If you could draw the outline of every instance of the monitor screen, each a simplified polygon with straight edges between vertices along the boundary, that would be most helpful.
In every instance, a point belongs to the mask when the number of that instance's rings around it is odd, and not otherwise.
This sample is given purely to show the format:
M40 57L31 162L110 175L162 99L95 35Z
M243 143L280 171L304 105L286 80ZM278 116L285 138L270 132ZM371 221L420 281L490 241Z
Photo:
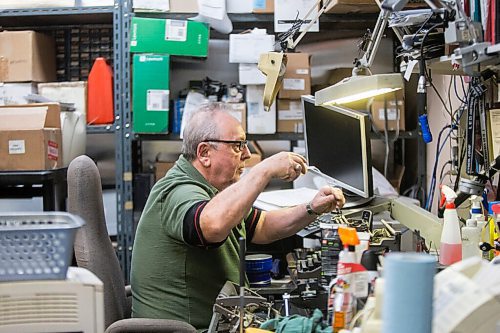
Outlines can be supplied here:
M370 123L368 115L361 112L338 106L315 106L314 97L310 96L302 96L305 130L306 152L309 165L317 168L324 175L328 177L330 182L367 199L373 195L372 168L369 131Z

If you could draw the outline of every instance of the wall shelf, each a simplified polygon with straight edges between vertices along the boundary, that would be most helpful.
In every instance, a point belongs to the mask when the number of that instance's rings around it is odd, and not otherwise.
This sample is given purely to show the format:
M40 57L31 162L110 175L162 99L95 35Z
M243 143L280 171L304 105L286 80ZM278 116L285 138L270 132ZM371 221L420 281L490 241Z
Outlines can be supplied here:
M115 9L113 6L97 6L95 7L71 7L49 8L19 9L0 9L0 25L5 28L36 26L46 26L84 24L101 24L113 22L113 13Z

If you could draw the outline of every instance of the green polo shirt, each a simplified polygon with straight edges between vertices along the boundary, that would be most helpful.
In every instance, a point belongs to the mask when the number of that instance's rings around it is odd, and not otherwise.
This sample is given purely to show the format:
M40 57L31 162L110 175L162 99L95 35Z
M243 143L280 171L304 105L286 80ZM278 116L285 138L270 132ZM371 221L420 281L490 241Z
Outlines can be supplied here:
M186 213L195 203L213 198L217 192L193 166L182 155L171 170L155 184L149 196L138 225L133 249L131 270L132 302L132 317L175 319L187 322L199 329L208 328L212 314L213 305L220 290L227 280L238 283L239 277L238 237L245 236L244 222L233 230L223 244L216 248L204 249L188 245L183 238L183 220Z

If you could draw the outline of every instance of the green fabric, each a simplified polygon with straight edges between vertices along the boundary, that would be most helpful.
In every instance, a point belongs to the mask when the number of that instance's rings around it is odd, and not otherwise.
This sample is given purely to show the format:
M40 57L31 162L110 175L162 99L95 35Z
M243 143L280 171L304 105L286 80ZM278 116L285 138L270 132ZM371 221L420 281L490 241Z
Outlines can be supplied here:
M191 164L182 155L168 174L155 184L148 199L137 228L133 250L131 270L132 302L132 317L176 319L188 322L198 329L208 328L212 314L213 305L220 290L227 280L239 282L239 273L238 238L245 235L244 223L233 229L226 241L220 247L213 249L196 248L184 243L182 229L184 216L192 205L202 200L208 200L215 196L217 192Z
M276 331L274 332L278 333L332 333L332 327L327 325L323 323L323 317L322 313L319 309L315 309L311 318L309 318L297 315L294 315L286 317L275 318L267 321L260 325L261 329Z

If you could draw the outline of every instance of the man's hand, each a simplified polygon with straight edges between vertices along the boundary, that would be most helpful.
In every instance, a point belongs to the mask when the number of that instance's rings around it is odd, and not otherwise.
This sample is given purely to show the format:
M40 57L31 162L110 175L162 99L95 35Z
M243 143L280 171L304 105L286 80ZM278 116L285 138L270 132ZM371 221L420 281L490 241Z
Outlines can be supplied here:
M316 195L311 202L311 208L315 213L321 214L333 211L338 208L342 208L345 203L345 198L341 189L328 186L323 186Z
M280 152L265 159L261 162L259 164L260 167L265 168L270 172L272 178L279 178L286 181L292 181L299 177L301 174L305 174L307 170L307 166L306 161L304 157L298 154L290 152Z

